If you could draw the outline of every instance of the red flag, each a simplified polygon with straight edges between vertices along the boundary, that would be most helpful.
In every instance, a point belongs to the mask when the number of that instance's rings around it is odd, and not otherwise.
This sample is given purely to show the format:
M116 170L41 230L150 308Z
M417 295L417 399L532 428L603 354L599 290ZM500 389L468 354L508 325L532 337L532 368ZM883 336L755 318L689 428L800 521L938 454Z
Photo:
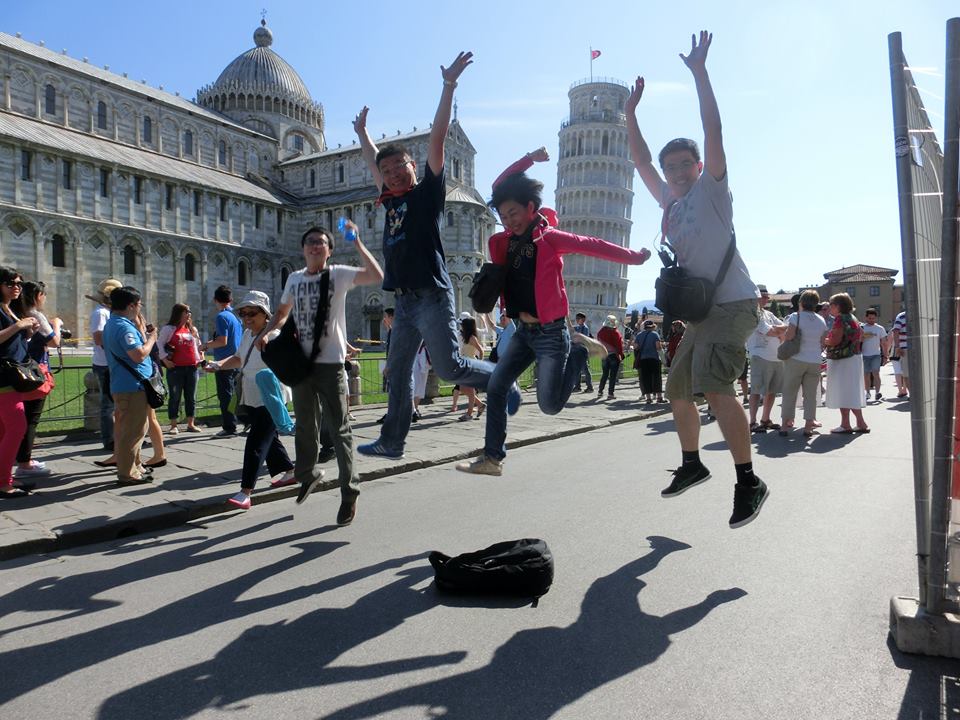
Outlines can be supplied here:
M597 50L592 50L591 53L591 60L595 60L596 59L601 55L601 51Z

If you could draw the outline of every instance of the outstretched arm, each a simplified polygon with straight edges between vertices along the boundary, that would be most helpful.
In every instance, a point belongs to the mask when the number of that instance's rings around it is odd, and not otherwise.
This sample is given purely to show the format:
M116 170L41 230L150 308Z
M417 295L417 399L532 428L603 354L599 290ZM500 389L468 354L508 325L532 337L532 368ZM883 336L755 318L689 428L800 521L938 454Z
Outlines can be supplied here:
M641 133L636 116L636 109L644 89L644 77L638 77L625 104L625 108L629 142L631 157L644 184L650 193L659 204L662 199L662 189L664 182L659 172L653 163L652 155Z
M449 68L441 67L441 71L443 79L443 89L432 127L429 141L428 164L434 175L440 175L444 166L444 144L450 120L453 98L458 79L467 66L472 63L472 52L460 52Z
M503 180L512 175L523 172L532 167L535 162L545 162L549 160L549 154L545 147L541 147L527 154L512 164L501 173L492 184L492 188L496 188Z
M726 173L726 163L722 140L722 127L717 103L705 64L709 48L712 42L712 35L706 31L700 31L699 42L694 34L691 39L691 51L686 57L681 52L680 57L690 70L694 78L700 107L701 118L704 131L704 169L716 180L722 179Z
M348 222L347 226L353 230L356 235L354 244L363 264L363 270L354 277L354 286L380 284L383 279L383 272L381 267L375 258L360 240L359 229L353 222Z
M360 142L362 155L364 160L372 174L374 181L377 186L378 190L382 190L383 180L376 163L377 148L370 136L366 126L366 121L369 108L365 105L353 122L353 126Z

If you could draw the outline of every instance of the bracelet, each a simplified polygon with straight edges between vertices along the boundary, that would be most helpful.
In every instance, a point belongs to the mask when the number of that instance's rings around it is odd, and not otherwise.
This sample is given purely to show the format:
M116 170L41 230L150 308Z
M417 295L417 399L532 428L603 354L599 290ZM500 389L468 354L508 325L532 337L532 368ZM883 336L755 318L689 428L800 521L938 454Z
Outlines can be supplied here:
M448 86L456 88L457 87L457 83L456 81L444 80L443 82L444 86Z

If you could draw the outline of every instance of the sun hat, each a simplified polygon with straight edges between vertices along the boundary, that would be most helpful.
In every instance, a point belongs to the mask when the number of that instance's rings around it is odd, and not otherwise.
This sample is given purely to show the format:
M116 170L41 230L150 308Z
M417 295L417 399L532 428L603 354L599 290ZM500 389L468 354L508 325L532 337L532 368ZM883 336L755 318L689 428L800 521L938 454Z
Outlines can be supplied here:
M234 307L234 311L238 312L242 309L248 307L255 307L264 311L267 317L271 317L270 303L269 298L264 292L252 290L247 292L241 301Z
M612 328L616 328L618 323L616 316L611 314L607 316L603 324L607 327Z
M462 311L459 317L460 320L470 319L474 319L471 313L466 311Z
M118 289L124 285L118 280L112 278L108 278L100 282L97 288L92 295L85 295L85 297L98 303L105 305L109 305L109 297L113 290Z

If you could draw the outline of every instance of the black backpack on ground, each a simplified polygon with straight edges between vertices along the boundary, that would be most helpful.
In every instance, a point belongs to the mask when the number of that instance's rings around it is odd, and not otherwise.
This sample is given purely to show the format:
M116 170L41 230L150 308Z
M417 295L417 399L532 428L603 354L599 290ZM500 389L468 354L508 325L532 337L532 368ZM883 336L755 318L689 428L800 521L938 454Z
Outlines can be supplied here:
M554 575L554 562L551 552L544 541L537 539L521 539L513 541L500 542L482 550L462 554L452 558L436 551L430 553L429 560L435 571L435 581L438 588L448 592L466 594L479 594L537 598L549 591Z

